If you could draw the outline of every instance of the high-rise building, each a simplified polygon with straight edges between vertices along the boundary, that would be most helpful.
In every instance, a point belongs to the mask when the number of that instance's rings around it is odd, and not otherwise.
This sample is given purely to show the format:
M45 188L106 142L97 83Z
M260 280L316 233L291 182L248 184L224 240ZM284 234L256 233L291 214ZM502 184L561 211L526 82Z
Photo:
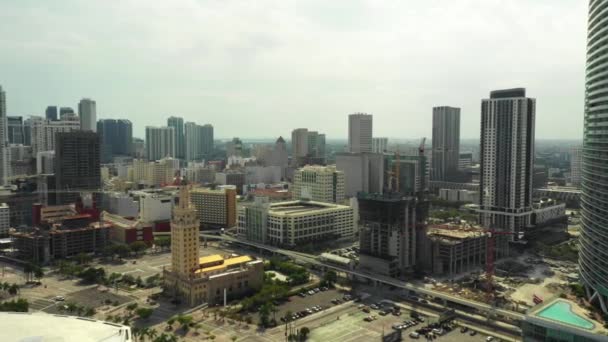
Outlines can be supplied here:
M392 192L383 194L373 193L358 193L358 201L360 220L360 268L389 276L395 277L412 271L417 262L416 209L416 199L412 197L405 197L399 193Z
M2 237L6 237L9 235L10 221L10 210L9 206L5 203L0 203L0 236Z
M77 113L75 113L73 108L69 107L60 107L59 112L59 119L62 120L67 116L68 117L72 117Z
M54 150L55 148L56 134L62 132L68 132L80 129L80 124L76 117L71 117L71 120L66 120L52 121L46 120L40 117L30 117L29 121L29 125L31 129L31 140L32 152L35 156L38 152L45 151Z
M6 179L8 176L8 166L6 154L6 149L8 145L7 115L6 104L6 94L0 85L0 185L6 184Z
M581 280L594 302L599 303L604 313L608 313L608 225L608 203L605 199L608 192L608 137L605 133L604 125L608 122L604 101L608 93L608 87L604 84L603 77L604 69L608 67L608 52L602 48L604 42L608 37L608 31L604 30L604 23L608 16L608 0L590 0L589 6L586 76L586 88L583 147L582 151L581 218L582 228L579 240L579 263Z
M36 154L36 174L54 174L55 170L54 164L55 160L55 151L54 150L50 151L41 151Z
M294 200L311 200L320 202L337 203L341 204L345 198L344 190L345 188L345 179L344 172L337 170L335 166L314 166L308 165L294 171L292 194Z
M35 160L33 155L31 146L25 146L21 144L9 144L6 150L6 155L8 167L8 176L13 177L30 175L34 174Z
M433 107L433 125L432 148L432 180L443 181L448 181L453 180L457 177L459 160L460 132L460 108L445 106Z
M195 188L190 192L191 200L197 211L201 226L205 228L231 228L236 226L236 188L228 186L216 189L204 188Z
M385 171L384 166L384 157L382 154L366 153L340 153L336 155L336 166L337 170L343 171L345 175L345 196L348 198L354 197L360 192L383 193Z
M58 110L57 106L48 106L46 109L45 114L45 118L48 120L53 121L57 121L59 117L58 116Z
M570 152L570 174L571 182L573 186L579 187L581 183L582 177L581 170L582 172L582 147L578 146L572 148Z
M96 122L97 124L96 113L96 103L93 99L84 98L79 102L78 106L78 110L80 118L81 130L86 131L91 131L95 132L97 127Z
M158 127L146 126L146 158L151 161L158 160L167 157L176 157L176 149L175 128L171 127Z
M384 137L378 137L376 138L372 138L372 152L375 153L382 153L387 152L388 146L388 138Z
M24 144L24 134L23 117L19 116L7 116L8 138L8 144Z
M214 127L210 124L206 124L202 126L202 152L205 157L205 158L209 158L214 149Z
M491 91L489 99L482 100L481 112L480 193L480 216L482 227L500 229L515 232L521 232L529 225L532 208L532 178L534 166L535 106L535 99L526 97L525 88L510 89Z
M349 114L348 150L349 152L353 153L368 152L372 152L373 122L373 117L371 114L359 113Z
M97 122L97 132L99 135L101 140L102 160L103 163L107 163L111 162L114 156L130 156L132 153L133 138L132 129L132 124L129 120L119 119L102 119Z
M292 131L292 161L294 166L302 166L308 164L324 164L325 158L325 153L326 139L325 134L320 134L316 131L310 131L306 128L299 128Z
M188 161L200 161L207 158L213 149L213 127L210 125L201 126L193 122L186 122L185 126L185 159Z
M281 177L284 179L286 176L286 170L288 166L288 155L285 141L281 135L276 141L274 147L272 151L271 159L269 164L273 166L277 166L281 167Z
M176 155L173 157L180 159L185 159L186 155L186 145L184 127L184 122L183 118L179 117L174 117L172 116L167 119L167 126L175 128L175 145Z
M97 192L101 185L100 164L100 142L99 137L95 132L87 131L73 131L71 132L62 132L56 134L55 156L55 176L58 204L67 204L75 202L79 195L78 192Z

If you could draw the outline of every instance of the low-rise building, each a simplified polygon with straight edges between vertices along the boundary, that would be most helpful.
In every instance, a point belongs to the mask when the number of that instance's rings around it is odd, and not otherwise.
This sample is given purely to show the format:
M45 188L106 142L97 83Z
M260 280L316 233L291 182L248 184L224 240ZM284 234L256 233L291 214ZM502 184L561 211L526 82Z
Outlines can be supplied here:
M308 165L294 171L292 192L294 200L306 199L320 202L337 203L343 203L345 198L345 179L344 172L337 170L335 165L331 166L314 166Z
M236 187L237 194L242 195L243 187L246 183L246 175L244 172L233 170L227 170L225 171L216 173L215 180L217 184L224 185L232 185Z
M151 245L154 239L152 223L144 223L138 220L127 219L118 215L114 215L104 211L101 215L101 221L108 224L111 226L110 233L110 240L113 242L125 244L130 244L134 242L141 241Z
M561 203L553 199L547 198L535 200L532 205L533 209L532 220L531 219L532 224L536 227L541 227L555 223L567 223L567 218L565 210L566 208L566 203Z
M195 188L190 191L190 198L192 203L196 209L201 227L212 228L230 228L236 226L236 188L231 186L226 186L215 189L207 188Z
M291 247L317 241L324 241L344 239L354 239L356 221L353 208L348 206L329 203L310 201L294 201L270 203L267 197L257 197L253 203L244 205L239 211L239 222L238 233L249 240L267 244Z
M453 202L478 203L479 203L479 192L463 189L439 189L439 198L446 201Z
M92 253L101 252L106 247L110 240L110 225L96 222L87 226L82 226L74 228L64 223L52 225L50 229L31 228L18 231L11 229L9 234L12 239L16 257L25 260L31 260L36 263L44 264L50 261L64 258L74 256L81 253Z
M481 227L476 227L468 225L454 224L443 224L441 225L432 225L427 228L426 236L430 243L429 244L427 259L430 260L431 272L438 275L445 275L452 277L460 273L466 272L485 265L486 258L487 234Z

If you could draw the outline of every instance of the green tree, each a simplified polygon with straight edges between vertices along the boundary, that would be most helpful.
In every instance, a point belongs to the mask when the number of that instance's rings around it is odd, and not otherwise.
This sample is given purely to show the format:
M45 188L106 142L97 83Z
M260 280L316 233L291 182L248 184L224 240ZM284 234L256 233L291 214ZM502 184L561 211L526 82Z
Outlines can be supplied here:
M7 301L0 303L0 311L7 312L28 312L29 306L29 304L27 300L22 298L20 298L16 300Z
M114 248L114 253L120 257L118 258L123 258L128 256L131 251L129 247L127 245L121 244L116 244L118 245L114 245L113 250Z
M38 266L36 266L33 272L35 278L39 281L43 278L44 274L42 267Z
M154 329L152 328L148 330L147 336L148 336L150 340L154 340L158 335L158 332Z
M324 284L324 286L331 287L335 286L334 285L337 281L337 273L333 270L327 270L329 271L325 272L322 280L322 284Z
M259 317L260 321L259 322L262 327L268 327L270 322L269 319L270 314L271 310L271 304L267 303L264 303L260 308L259 313Z
M299 331L299 340L301 341L305 341L307 338L310 332L310 329L307 327L302 327Z
M147 320L152 314L154 310L153 308L139 308L134 312L142 319Z
M84 265L86 265L91 262L93 258L88 254L84 253L80 252L82 253L77 254L75 258L79 264Z
M167 320L167 325L171 328L169 329L173 329L173 324L175 323L176 319L176 317L172 317Z
M155 240L154 242L156 246L160 247L161 250L163 250L170 247L171 242L170 238L166 237L158 237L160 238L155 238Z
M141 241L137 241L135 242L134 242L129 245L130 251L132 251L137 256L139 256L141 252L145 251L148 247L148 246L145 242Z
M12 284L8 289L8 293L11 295L15 295L19 293L19 286L16 284Z
M190 323L192 322L193 318L192 316L188 315L179 315L177 318L178 323L180 324L182 329L185 331L187 331Z

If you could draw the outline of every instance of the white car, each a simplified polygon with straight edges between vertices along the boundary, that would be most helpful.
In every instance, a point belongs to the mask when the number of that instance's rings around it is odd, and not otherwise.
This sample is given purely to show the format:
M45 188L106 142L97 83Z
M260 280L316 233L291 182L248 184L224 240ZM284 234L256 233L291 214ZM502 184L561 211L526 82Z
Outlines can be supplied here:
M61 296L58 296L54 297L54 300L57 301L64 301L65 299L65 297Z
M492 336L488 336L486 339L487 342L491 342L495 340L494 339Z

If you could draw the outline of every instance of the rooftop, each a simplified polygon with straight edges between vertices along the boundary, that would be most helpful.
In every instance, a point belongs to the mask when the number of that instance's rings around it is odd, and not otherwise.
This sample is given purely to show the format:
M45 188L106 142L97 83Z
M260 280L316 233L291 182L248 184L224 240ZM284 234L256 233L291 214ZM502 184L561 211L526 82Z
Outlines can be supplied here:
M254 260L251 256L237 256L225 258L218 254L199 258L199 263L203 267L195 272L200 273L204 273L227 269L233 266L236 266L247 263Z
M3 341L47 341L76 342L96 342L100 341L109 342L125 342L132 341L129 327L123 325L72 316L54 315L39 313L24 313L2 312L0 315L0 324Z
M275 214L281 214L288 215L292 214L305 213L315 211L320 211L330 209L345 208L349 208L346 206L329 203L319 202L313 201L297 200L299 201L288 201L284 202L272 203L270 205L269 211Z
M447 223L449 224L434 225L430 225L428 228L427 235L431 238L436 238L444 240L444 242L449 242L449 240L455 241L456 240L462 240L482 237L487 234L478 226L465 225L463 224Z

